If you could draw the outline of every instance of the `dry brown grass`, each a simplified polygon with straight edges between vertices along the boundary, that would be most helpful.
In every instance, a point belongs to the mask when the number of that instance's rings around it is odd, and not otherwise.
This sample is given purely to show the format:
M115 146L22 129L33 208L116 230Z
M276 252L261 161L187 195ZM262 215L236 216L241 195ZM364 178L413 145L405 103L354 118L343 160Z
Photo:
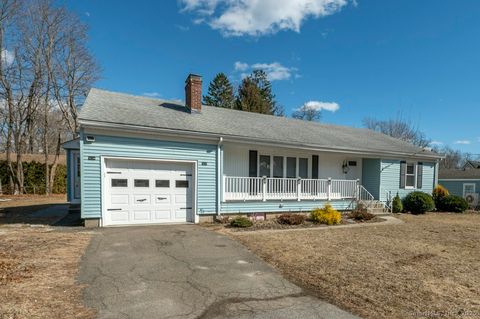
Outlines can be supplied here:
M91 318L95 315L93 311L84 307L81 301L81 287L75 283L75 279L80 258L89 242L91 234L85 231L59 231L49 227L9 226L0 227L0 318Z
M480 318L480 214L460 214L432 213L421 216L401 215L406 224L389 226L383 225L366 227L322 230L310 230L290 232L281 231L272 233L258 232L230 232L229 235L238 240L275 267L291 280L315 293L320 297L340 307L367 318L407 318L412 317L473 318Z

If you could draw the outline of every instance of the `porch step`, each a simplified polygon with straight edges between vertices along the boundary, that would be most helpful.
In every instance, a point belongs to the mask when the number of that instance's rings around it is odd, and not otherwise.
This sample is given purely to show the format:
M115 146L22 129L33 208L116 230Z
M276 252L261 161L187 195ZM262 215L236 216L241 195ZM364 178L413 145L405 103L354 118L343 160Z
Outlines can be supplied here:
M376 207L378 208L367 208L367 212L377 216L383 216L390 215L390 213L384 208L380 208Z
M80 204L70 204L69 207L69 213L80 213L81 208Z

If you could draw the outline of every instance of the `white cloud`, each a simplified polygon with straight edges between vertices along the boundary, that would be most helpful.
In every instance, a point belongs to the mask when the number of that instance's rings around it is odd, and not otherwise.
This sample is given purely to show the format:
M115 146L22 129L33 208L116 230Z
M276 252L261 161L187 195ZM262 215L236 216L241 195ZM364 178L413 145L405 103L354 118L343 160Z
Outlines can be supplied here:
M89 17L91 16L90 12L86 11L85 14L88 18Z
M250 66L246 63L240 62L241 61L237 61L234 63L234 67L235 71L239 71L243 72L247 70L249 67Z
M458 140L454 142L454 144L458 144L467 145L471 144L471 141L467 140Z
M5 49L1 51L1 56L2 62L8 65L12 64L14 60L14 54L11 52Z
M311 109L320 111L324 110L326 111L335 112L339 110L340 106L338 103L334 102L330 102L312 101L308 101L298 108L299 109L305 108L306 109Z
M218 30L226 36L241 36L245 35L254 36L260 36L268 34L273 34L282 30L291 30L299 32L304 21L309 18L319 18L334 14L339 11L350 2L356 7L356 0L289 0L283 1L271 0L180 0L182 5L182 12L192 12L201 17L194 19L198 22L205 22L214 29Z
M297 74L298 69L293 67L287 67L277 62L269 63L255 63L250 65L246 63L238 61L234 63L234 70L238 72L243 72L239 75L243 78L247 76L247 71L251 71L255 70L260 69L264 70L267 74L268 79L271 81L284 80L289 80L292 76L299 77L298 72Z
M141 94L148 97L157 98L161 97L161 94L157 92L148 92Z
M434 141L436 140L432 141L429 143L432 145L443 145L444 143L440 141Z

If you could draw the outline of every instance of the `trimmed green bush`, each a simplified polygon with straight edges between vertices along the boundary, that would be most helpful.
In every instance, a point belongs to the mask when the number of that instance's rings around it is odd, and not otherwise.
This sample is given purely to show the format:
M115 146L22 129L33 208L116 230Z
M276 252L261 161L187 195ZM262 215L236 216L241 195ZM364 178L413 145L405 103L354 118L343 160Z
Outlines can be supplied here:
M286 213L288 214L283 214L277 217L277 221L281 224L294 225L298 225L303 224L306 218L304 215L300 214L290 213Z
M22 162L24 170L24 182L25 192L29 194L45 194L45 164L35 161L29 162ZM66 177L67 173L66 166L62 164L57 164L56 173L54 183L52 187L52 192L56 194L62 194L66 193ZM8 170L5 159L0 162L0 176L3 193L10 193L11 191L8 184ZM16 168L16 163L13 163L14 168Z
M464 198L458 196L452 195L447 195L449 196L442 197L439 201L437 208L439 211L448 212L462 213L466 210L468 209L468 204Z
M415 191L410 193L404 198L403 202L404 210L408 211L413 214L423 214L428 211L432 211L435 207L434 204L433 199L431 195L423 192Z
M402 213L403 211L403 205L398 193L397 194L394 198L392 202L392 212L395 213Z
M241 228L245 228L253 226L253 222L249 219L245 217L236 217L238 218L234 218L230 223L230 226L235 227Z

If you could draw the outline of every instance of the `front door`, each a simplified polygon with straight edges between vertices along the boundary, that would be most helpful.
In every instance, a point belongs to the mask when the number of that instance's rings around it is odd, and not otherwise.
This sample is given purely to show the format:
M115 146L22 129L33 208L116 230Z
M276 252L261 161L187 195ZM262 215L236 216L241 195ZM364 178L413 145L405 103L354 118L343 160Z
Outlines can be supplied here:
M78 151L72 151L73 167L73 173L72 171L73 179L73 197L75 201L79 201L81 196L81 192L80 169L80 152Z

